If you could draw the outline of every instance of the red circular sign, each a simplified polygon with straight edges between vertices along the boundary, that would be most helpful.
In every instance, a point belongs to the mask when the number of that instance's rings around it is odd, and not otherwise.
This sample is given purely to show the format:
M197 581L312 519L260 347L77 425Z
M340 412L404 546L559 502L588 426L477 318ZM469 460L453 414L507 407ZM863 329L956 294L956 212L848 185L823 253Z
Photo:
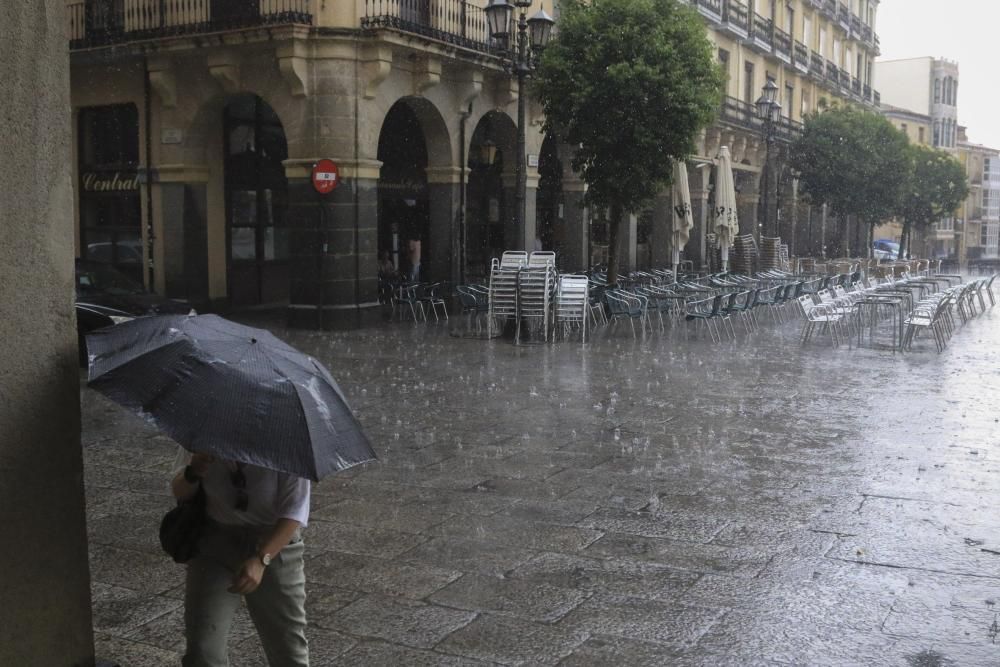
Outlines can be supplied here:
M338 186L340 181L339 169L333 161L329 159L322 159L315 163L312 169L311 179L314 189L321 194L328 194Z

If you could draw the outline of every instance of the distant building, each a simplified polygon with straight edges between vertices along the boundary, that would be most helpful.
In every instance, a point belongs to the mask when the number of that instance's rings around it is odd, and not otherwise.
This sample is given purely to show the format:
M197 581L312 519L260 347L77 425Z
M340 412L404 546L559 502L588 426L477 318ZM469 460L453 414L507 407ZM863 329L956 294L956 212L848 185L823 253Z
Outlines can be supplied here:
M966 169L969 180L969 195L957 214L963 234L959 236L959 255L971 263L979 259L998 259L998 233L1000 229L1000 150L990 148L968 141L965 127L959 126L957 153Z
M918 57L905 59L877 61L875 65L875 82L880 88L885 105L894 109L895 120L889 117L898 128L902 122L899 117L906 111L929 119L929 146L956 153L959 139L957 102L958 98L959 66L957 62L942 58ZM964 261L964 257L959 255L962 232L959 215L944 217L921 239L914 237L913 253Z

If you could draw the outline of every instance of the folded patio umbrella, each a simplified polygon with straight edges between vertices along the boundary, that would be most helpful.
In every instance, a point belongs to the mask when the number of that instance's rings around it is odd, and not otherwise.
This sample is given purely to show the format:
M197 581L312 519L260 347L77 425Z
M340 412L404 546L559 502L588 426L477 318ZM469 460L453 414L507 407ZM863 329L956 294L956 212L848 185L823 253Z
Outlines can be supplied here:
M265 331L234 323L214 315L144 317L88 334L89 372L88 385L120 404L139 413L187 449L319 481L326 475L377 458L335 381L321 364Z
M672 190L672 201L674 214L673 219L671 244L672 250L672 262L675 282L680 260L680 252L690 239L690 231L694 225L691 207L687 168L686 164L682 159L674 162L674 172Z
M727 146L721 146L716 159L715 206L714 211L714 227L720 248L723 270L728 270L728 251L739 231L734 178L732 170L732 159Z

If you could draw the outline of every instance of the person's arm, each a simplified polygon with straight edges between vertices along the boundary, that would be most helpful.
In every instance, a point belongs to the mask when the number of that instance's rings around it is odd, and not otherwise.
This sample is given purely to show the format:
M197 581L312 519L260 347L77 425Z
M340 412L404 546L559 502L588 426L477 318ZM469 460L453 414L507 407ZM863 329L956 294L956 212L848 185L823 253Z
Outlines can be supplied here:
M282 518L277 521L274 527L263 539L259 547L258 553L244 561L242 568L234 578L232 586L228 589L230 593L247 594L251 593L259 586L263 576L265 567L263 560L265 554L273 558L289 543L301 523L295 519Z
M178 473L171 482L171 489L175 498L182 501L194 497L203 478L214 459L211 455L196 453L192 457L190 462L186 468Z

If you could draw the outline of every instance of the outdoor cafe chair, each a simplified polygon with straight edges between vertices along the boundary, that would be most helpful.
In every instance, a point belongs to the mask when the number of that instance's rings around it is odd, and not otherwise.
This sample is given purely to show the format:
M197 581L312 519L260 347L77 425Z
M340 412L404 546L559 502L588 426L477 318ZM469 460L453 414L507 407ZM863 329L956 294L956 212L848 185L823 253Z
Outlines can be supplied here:
M467 316L468 324L467 328L471 328L471 323L475 320L477 333L481 330L481 317L489 312L489 292L485 287L474 285L460 285L456 287L456 293L458 297L461 308L461 313Z
M843 333L840 327L843 316L826 305L814 303L810 295L803 295L797 298L805 319L805 323L801 337L801 341L803 345L809 340L817 328L830 334L833 347L839 346Z
M440 307L443 313L445 320L448 320L447 304L442 294L444 288L442 282L428 284L422 283L417 285L416 290L417 300L421 305L426 304L435 316L435 320L439 322L438 309Z
M621 319L628 319L635 337L635 320L639 320L643 332L648 321L647 302L646 297L629 293L622 289L606 290L604 295L608 308L611 324L615 323Z
M708 330L713 342L721 342L721 334L718 321L723 318L724 299L728 304L729 295L718 294L713 297L689 302L687 303L685 319L689 322L699 322L704 328Z
M415 322L428 320L423 305L418 296L418 284L401 284L396 290L393 297L394 303L394 307L398 308L400 322L402 320L407 307L408 307Z

